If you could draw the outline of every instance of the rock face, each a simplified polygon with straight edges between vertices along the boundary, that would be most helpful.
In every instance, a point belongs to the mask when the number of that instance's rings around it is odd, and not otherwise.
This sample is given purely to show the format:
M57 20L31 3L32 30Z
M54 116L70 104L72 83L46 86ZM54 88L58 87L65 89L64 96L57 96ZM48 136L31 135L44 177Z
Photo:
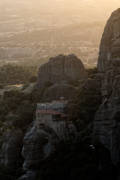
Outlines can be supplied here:
M69 84L65 83L61 83L59 84L57 83L53 85L46 89L43 95L43 98L41 98L45 101L51 101L55 99L59 99L59 98L64 96L65 98L69 100L71 98L76 94L77 90L75 87Z
M106 25L102 38L100 47L100 51L98 63L98 68L99 72L105 72L109 65L111 60L114 61L119 61L120 53L120 9L119 9L114 12L113 12Z
M21 165L19 164L22 164L21 160L22 158L21 154L23 138L23 132L19 129L17 130L13 130L8 132L3 139L4 142L2 146L1 152L1 156L0 163L5 166L9 168L14 170L15 169Z
M23 165L23 169L27 173L21 177L20 180L27 180L31 178L31 175L35 180L36 178L35 177L37 174L36 170L40 167L41 164L47 160L54 152L56 148L56 146L60 141L64 141L71 137L74 138L76 137L76 129L73 123L72 122L68 122L65 117L66 117L64 113L62 113L62 107L64 110L64 104L60 102L52 102L51 104L49 103L42 103L37 105L36 114L36 119L33 123L32 127L28 129L24 137L23 143L22 154L24 161ZM60 115L60 111L62 114L61 118ZM66 108L66 103L65 106Z
M53 84L58 83L60 83L64 81L67 82L73 80L79 80L83 78L85 78L86 74L85 69L81 61L74 55L69 55L67 56L61 55L58 56L53 58L50 58L49 62L41 66L39 70L38 79L38 86L41 87L45 86L47 82L48 83L49 82Z
M25 160L23 165L23 169L27 171L28 170L36 167L39 166L40 162L41 162L47 158L54 150L55 146L55 142L57 141L57 136L53 130L49 127L47 127L44 125L42 125L42 126L38 128L34 126L27 132L24 138L24 140L22 154Z
M98 141L99 141L106 147L110 150L112 159L114 163L118 163L120 160L120 83L119 85L120 79L120 9L118 9L112 14L105 28L101 42L99 59L98 62L98 70L101 75L102 83L101 91L102 95L102 103L97 113L96 112L95 122L95 126L94 134Z
M60 122L54 119L54 123L50 123L43 117L38 123L37 119L33 122L26 132L23 133L22 130L18 129L9 130L5 135L3 139L2 147L0 153L0 164L4 167L6 167L13 171L15 171L21 167L24 170L25 174L18 179L23 180L36 180L37 172L37 170L44 161L52 155L56 148L56 146L61 140L65 140L67 138L65 137L70 137L69 134L72 135L76 135L76 129L74 125L71 122L63 121Z
M77 90L74 84L77 82L76 84L79 84L79 81L83 81L86 79L87 75L85 68L80 59L79 59L74 55L70 55L66 56L62 55L59 55L59 56L52 58L45 64L40 67L38 75L37 87L38 93L44 102L45 101L50 101L60 99L60 97L65 97L66 99L70 99L76 94L76 90Z
M51 124L44 119L38 124L37 120L36 122L35 120L33 127L28 130L24 137L23 144L22 154L24 159L23 168L26 171L28 171L37 167L39 167L40 163L47 159L55 150L56 145L62 140L65 140L66 137L69 137L69 135L72 131L75 135L76 131L75 127L72 123L66 124L65 122L57 123L56 121ZM68 130L69 128L69 132Z

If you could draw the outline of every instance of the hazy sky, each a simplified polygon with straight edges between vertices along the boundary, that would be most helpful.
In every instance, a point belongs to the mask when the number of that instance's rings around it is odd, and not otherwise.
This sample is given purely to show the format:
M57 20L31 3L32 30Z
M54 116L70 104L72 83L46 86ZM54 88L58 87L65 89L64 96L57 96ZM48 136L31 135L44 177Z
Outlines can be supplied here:
M66 14L69 14L69 16L76 14L81 15L81 18L88 19L93 18L91 19L97 18L101 18L99 19L105 18L105 19L109 17L113 10L114 10L120 7L120 0L0 0L0 7L2 11L3 7L3 6L7 8L13 7L14 8L18 9L18 11L23 11L23 9L27 11L27 10L30 11L30 10L37 14L38 13L45 12L43 13L48 13L50 12L55 14L60 13L61 13L61 16ZM63 17L60 18L64 18L64 16Z

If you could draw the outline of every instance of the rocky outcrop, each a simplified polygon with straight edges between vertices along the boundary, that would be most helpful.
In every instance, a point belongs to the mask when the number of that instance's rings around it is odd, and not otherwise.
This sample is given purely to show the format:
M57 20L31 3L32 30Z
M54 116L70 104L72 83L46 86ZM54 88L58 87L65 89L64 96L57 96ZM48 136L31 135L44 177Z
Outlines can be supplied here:
M26 130L26 132L19 129L14 130L14 128L5 133L2 140L2 145L0 153L0 165L4 165L2 166L9 169L13 172L15 172L21 168L26 173L20 177L19 180L36 180L37 173L37 169L39 169L42 163L43 163L54 153L59 142L63 141L68 140L69 137L76 137L76 129L73 123L62 120L61 122L54 120L53 123L49 123L44 117L39 123L36 119L31 125L27 125L30 127Z
M40 163L46 159L55 149L55 145L58 139L57 135L55 133L51 128L44 125L40 125L42 126L38 128L34 126L27 132L24 138L22 153L24 160L23 169L27 171L30 169L33 169L38 167Z
M41 87L45 86L48 82L52 83L52 84L64 82L68 82L72 80L80 80L86 76L86 72L84 67L80 59L79 59L74 55L70 55L66 56L62 55L59 55L59 56L52 58L45 64L40 67L38 75L38 86Z
M9 168L10 169L14 170L18 168L22 163L22 158L21 153L23 141L23 136L24 136L22 131L19 129L15 130L8 130L10 131L6 133L3 138L3 142L0 154L0 164L4 165L4 166Z
M23 165L23 169L26 173L19 179L22 180L27 180L31 178L34 180L37 174L37 169L39 169L41 164L44 162L54 153L59 142L63 141L64 142L70 138L76 138L76 129L73 123L72 122L64 121L65 120L58 121L54 119L54 120L52 123L48 121L47 120L45 115L41 120L35 120L31 128L29 128L24 137L23 142L22 155L24 160Z
M26 174L25 174L18 179L19 180L36 180L37 174L35 171L27 171Z
M38 126L35 119L30 126L30 121L26 126L26 128L18 127L23 130L17 129L15 130L14 126L11 122L10 129L14 128L7 133L5 133L5 137L3 137L3 143L1 153L1 157L0 161L5 167L9 167L16 170L20 167L25 171L24 175L20 177L20 180L36 179L36 170L55 150L58 143L67 139L76 137L76 129L73 123L66 120L66 122L63 118L61 123L59 120L54 120L52 124L48 123L44 117ZM39 86L38 91L43 91L42 98L43 101L51 101L59 98L63 96L67 98L65 99L73 98L73 97L77 91L77 87L80 79L83 82L86 77L86 72L82 63L75 55L71 55L67 56L60 55L60 56L50 59L48 63L42 66L39 71L38 81L37 85ZM24 91L23 94L28 94L32 91L30 88L30 92ZM38 96L35 97L38 98ZM67 120L67 114L66 117Z
M98 62L98 68L99 72L105 72L109 65L111 60L114 61L119 61L120 53L120 9L119 9L115 11L114 11L108 21L105 28L102 38L100 48L100 50Z
M40 67L38 75L37 87L36 89L42 101L50 101L59 99L62 97L66 98L67 99L72 99L72 98L76 93L76 85L74 84L79 84L87 78L87 74L83 64L82 63L80 59L79 59L74 55L69 55L67 56L63 55L59 55L59 56L52 58L45 64Z
M120 78L120 9L118 9L112 14L105 28L101 42L100 49L100 53L98 63L98 70L101 75L101 79L102 85L101 89L102 99L102 103L99 109L96 114L95 121L95 125L94 134L97 139L95 140L99 141L106 147L110 150L112 159L114 163L118 163L120 160L120 84L119 86Z
M76 92L77 92L77 88L76 88L72 85L65 83L61 83L59 84L57 83L47 88L44 93L42 99L47 102L47 101L51 101L55 99L59 99L59 98L64 96L65 98L69 100L70 99L74 96L75 96Z

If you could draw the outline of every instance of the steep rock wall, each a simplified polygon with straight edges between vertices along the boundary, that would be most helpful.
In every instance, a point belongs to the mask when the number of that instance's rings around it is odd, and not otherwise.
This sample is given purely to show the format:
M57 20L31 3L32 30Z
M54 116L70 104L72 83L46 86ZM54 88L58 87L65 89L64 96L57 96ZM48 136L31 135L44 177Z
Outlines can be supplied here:
M98 110L96 114L95 120L94 131L94 137L96 137L96 140L99 141L106 147L110 150L112 159L114 163L118 163L120 160L120 9L119 9L112 13L112 14L106 25L101 42L100 49L100 53L98 63L98 70L101 75L101 79L102 85L101 89L102 99L102 103Z

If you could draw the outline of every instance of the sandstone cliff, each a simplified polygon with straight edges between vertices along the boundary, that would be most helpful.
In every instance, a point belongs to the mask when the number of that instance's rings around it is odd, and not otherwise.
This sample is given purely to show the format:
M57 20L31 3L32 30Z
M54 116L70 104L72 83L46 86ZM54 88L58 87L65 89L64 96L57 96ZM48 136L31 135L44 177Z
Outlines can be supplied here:
M79 59L73 54L67 56L63 55L60 55L56 57L52 58L47 62L49 63L44 64L39 68L37 85L38 95L39 93L43 101L49 101L53 100L58 99L61 97L65 97L66 99L70 99L76 94L77 90L74 84L80 84L79 81L83 81L86 79L87 75L86 71L83 64L80 59Z
M101 41L99 57L98 62L98 71L101 72L105 72L107 67L109 66L111 60L114 61L119 61L120 53L120 9L119 9L115 11L114 11L108 21L105 28Z
M102 99L102 103L99 109L96 114L95 121L95 129L94 134L96 138L97 136L97 141L99 141L106 147L110 150L111 154L112 160L116 163L120 161L120 84L119 86L120 78L120 9L119 9L112 13L112 14L106 25L101 42L100 49L100 53L98 63L98 70L101 75L102 86L101 89Z
M38 86L40 87L44 86L47 82L50 82L54 84L57 83L63 82L63 81L67 82L71 80L80 80L85 77L86 74L85 69L80 59L79 59L74 55L69 55L67 56L61 55L58 56L53 58L50 58L49 62L41 66L39 70L38 77Z

